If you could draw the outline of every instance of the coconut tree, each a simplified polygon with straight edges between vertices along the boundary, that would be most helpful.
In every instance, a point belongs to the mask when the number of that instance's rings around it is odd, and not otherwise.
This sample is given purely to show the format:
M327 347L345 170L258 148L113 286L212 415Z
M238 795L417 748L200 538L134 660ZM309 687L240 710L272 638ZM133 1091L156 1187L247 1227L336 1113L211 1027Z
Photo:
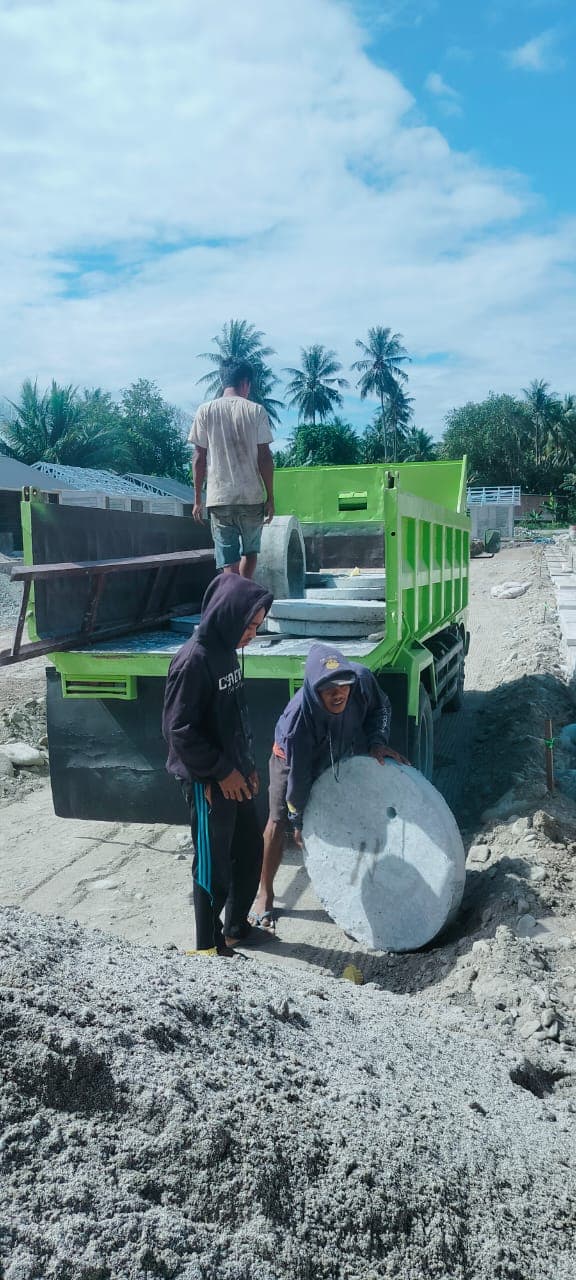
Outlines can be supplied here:
M395 383L388 392L384 418L384 427L390 430L392 437L392 458L396 461L412 417L414 400L408 396L399 384Z
M400 333L393 333L389 327L377 326L369 329L367 342L356 340L356 346L362 353L361 357L352 365L352 369L360 374L357 384L362 400L369 395L377 395L380 400L384 439L385 454L387 457L387 425L385 421L385 400L395 393L395 389L403 382L407 381L407 374L402 367L409 359Z
M576 397L569 394L562 401L557 397L553 398L547 420L545 424L541 452L542 460L557 465L565 467L573 465L576 458Z
M246 320L233 319L224 324L220 332L212 340L216 347L215 351L200 353L198 358L209 362L213 367L198 380L198 385L204 386L208 394L214 398L221 394L223 387L222 375L225 366L242 361L248 361L252 366L254 371L250 399L263 405L272 421L279 422L279 412L283 407L282 402L273 398L272 391L279 380L266 362L267 358L275 354L274 349L263 344L264 333Z
M30 464L42 459L61 462L60 454L63 441L78 428L80 417L80 406L76 389L71 386L60 386L53 380L49 391L40 393L36 382L26 379L22 385L19 402L9 401L12 412L11 420L4 422L2 434L12 455L25 463Z
M53 381L49 391L40 394L36 383L27 380L23 383L19 401L10 403L13 416L3 424L3 436L11 455L29 464L42 460L66 465L120 470L132 464L132 455L118 409L110 394L98 388L84 391L82 396L71 386L63 387Z
M436 441L424 429L411 426L406 432L401 444L401 462L422 462L433 461L438 457Z
M299 421L308 421L315 427L317 418L323 423L343 402L341 391L349 385L346 379L339 376L342 366L338 360L335 352L327 349L319 343L301 350L302 368L287 368L283 371L291 377L285 389L289 405L298 408Z
M558 396L554 393L550 392L549 383L541 379L531 381L530 387L523 389L528 411L532 422L534 435L534 453L536 466L540 465L550 427L557 416L560 405Z

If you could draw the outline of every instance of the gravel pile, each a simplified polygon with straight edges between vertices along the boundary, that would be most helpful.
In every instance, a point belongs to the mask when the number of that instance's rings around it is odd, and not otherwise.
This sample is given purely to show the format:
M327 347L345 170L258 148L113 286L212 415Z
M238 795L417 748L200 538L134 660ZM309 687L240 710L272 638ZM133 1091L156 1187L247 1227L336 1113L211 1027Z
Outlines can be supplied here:
M17 619L20 607L22 592L22 584L10 582L8 574L14 564L13 560L7 557L1 557L3 562L0 568L0 629L11 626Z
M151 1276L184 1280L538 1280L572 1280L576 1217L575 1110L566 1081L524 1059L519 1051L468 1033L464 1012L438 1006L416 1009L410 999L324 977L267 970L247 959L224 960L168 955L15 909L0 912L1 1029L0 1272L4 1280L140 1280Z
M27 744L44 752L47 745L46 705L44 697L35 696L0 711L0 807L17 801L34 790L46 785L47 773L47 765L28 767L11 767L2 751L2 744L17 742Z

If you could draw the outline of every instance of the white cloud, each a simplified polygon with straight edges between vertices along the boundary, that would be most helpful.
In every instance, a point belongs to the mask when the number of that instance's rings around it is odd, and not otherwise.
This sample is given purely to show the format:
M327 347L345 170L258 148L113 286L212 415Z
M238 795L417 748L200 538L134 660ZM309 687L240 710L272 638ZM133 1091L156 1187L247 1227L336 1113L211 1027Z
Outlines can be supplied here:
M430 72L426 78L424 86L427 91L439 99L444 110L449 114L461 114L460 95L457 91L446 82L440 73L434 72Z
M415 102L397 77L377 66L366 53L367 33L344 5L332 0L295 0L288 6L255 0L247 7L223 0L217 10L196 0L95 0L81 12L76 0L0 0L0 44L6 61L0 83L0 111L12 123L0 164L0 199L4 213L0 260L4 305L0 337L0 394L14 396L25 375L117 389L140 375L156 378L165 394L187 408L199 400L196 380L204 370L195 358L226 319L243 316L263 329L278 352L277 369L296 363L300 346L317 340L337 349L345 365L355 358L354 340L375 323L401 331L414 360L410 377L421 425L435 427L451 404L500 388L513 390L540 376L566 391L572 372L572 336L576 319L574 276L576 234L569 224L533 230L537 211L520 176L494 170L451 148L440 131L424 123ZM445 353L442 361L424 363L433 351ZM371 408L357 405L359 418Z
M509 52L506 56L509 65L513 68L536 72L549 72L559 69L565 65L564 59L557 53L557 32L552 29L544 32Z

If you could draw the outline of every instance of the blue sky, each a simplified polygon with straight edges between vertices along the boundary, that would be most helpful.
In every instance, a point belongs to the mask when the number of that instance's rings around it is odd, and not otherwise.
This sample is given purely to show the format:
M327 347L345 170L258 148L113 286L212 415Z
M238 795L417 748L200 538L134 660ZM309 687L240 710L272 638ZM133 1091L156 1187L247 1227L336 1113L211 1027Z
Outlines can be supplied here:
M569 158L573 152L576 105L574 56L576 52L576 9L571 0L497 0L479 3L463 0L434 0L396 5L396 16L389 23L382 20L383 6L368 0L357 7L372 32L370 48L377 62L396 72L421 104L428 118L438 124L454 148L474 151L484 162L519 171L546 204L549 214L574 211L576 200L576 171ZM440 76L427 88L427 80Z
M298 363L300 347L318 341L337 351L347 371L357 354L354 340L379 323L400 332L411 355L410 384L418 424L438 435L450 408L493 391L517 392L533 378L545 378L561 393L576 389L574 334L576 326L576 220L573 155L575 18L570 0L377 0L251 0L247 7L225 0L216 8L197 0L104 0L0 0L0 171L2 311L0 315L0 395L14 397L24 376L118 391L140 376L154 378L165 395L191 414L200 399L198 354L230 317L246 318L267 334L277 372ZM351 387L344 411L359 428L369 420L376 405L359 402ZM291 427L287 414L279 440Z

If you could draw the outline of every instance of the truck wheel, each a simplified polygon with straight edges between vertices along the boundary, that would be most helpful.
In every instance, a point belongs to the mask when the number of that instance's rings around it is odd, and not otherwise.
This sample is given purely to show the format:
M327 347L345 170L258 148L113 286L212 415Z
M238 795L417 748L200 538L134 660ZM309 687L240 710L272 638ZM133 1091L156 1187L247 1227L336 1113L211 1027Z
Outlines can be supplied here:
M462 706L463 700L465 673L465 666L464 659L462 656L459 666L457 687L455 692L451 698L444 704L443 710L449 713L454 713L460 710Z
M419 706L417 720L412 722L408 755L411 762L426 778L431 779L433 771L433 747L434 731L431 705L428 693L424 685L420 682L419 691Z

